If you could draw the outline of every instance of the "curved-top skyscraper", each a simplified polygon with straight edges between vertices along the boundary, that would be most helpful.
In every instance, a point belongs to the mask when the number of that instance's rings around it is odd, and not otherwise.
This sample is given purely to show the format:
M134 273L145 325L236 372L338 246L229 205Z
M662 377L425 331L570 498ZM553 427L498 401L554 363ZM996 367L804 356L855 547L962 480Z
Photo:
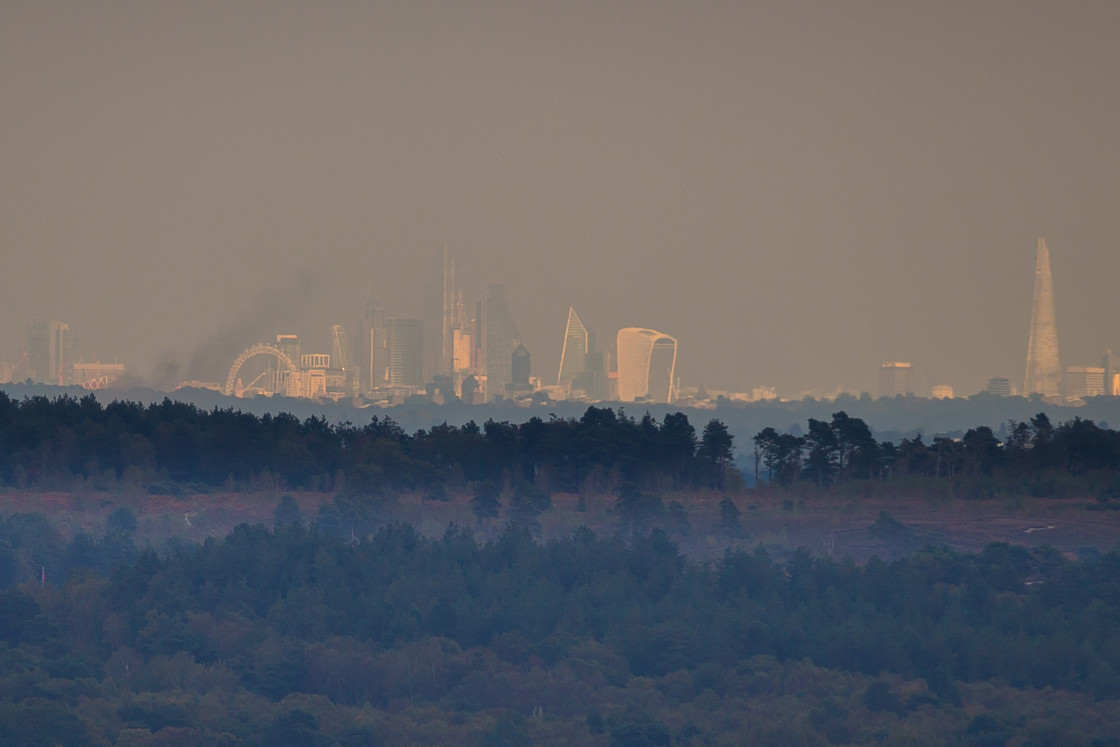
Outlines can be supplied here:
M1037 393L1047 397L1058 397L1061 391L1061 375L1054 306L1054 297L1048 249L1044 239L1040 238L1038 244L1034 292L1023 394L1029 395Z
M677 340L671 336L650 329L630 327L619 330L616 340L619 392L619 399L627 403L642 397L652 402L665 403L672 402L675 377L675 362L677 350Z

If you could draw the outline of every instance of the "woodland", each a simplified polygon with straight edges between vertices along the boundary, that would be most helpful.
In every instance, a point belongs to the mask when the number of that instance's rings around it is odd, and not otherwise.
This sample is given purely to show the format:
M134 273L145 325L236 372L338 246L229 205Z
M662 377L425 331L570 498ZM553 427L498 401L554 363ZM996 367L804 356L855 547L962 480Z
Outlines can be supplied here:
M95 484L147 494L230 488L251 492L262 481L331 493L316 514L305 516L290 495L275 500L270 525L246 525L199 543L152 541L142 536L133 510L118 507L98 526L67 534L47 512L9 512L0 524L0 745L278 745L547 744L658 745L785 744L1115 745L1120 705L1120 552L1071 557L1051 548L996 543L975 554L927 545L893 561L856 562L802 550L780 557L762 544L701 559L683 553L677 540L687 529L690 494L719 500L721 529L730 537L750 522L737 506L761 490L779 495L948 483L962 502L1022 491L1083 496L1086 511L1111 509L1118 467L1117 434L1086 421L1009 423L1004 440L979 427L960 440L877 443L862 422L838 412L831 421L811 421L804 436L761 431L754 466L737 470L731 437L716 419L697 433L681 412L657 421L593 407L580 419L442 427L410 434L380 417L363 427L162 404L0 398L0 481L5 491L74 490ZM560 491L611 494L618 521L614 531L579 528L566 537L539 538L539 520ZM394 517L395 498L406 490L431 500L470 502L476 523L427 537ZM869 530L888 535L908 529L885 514ZM753 489L744 486L752 469L762 478Z

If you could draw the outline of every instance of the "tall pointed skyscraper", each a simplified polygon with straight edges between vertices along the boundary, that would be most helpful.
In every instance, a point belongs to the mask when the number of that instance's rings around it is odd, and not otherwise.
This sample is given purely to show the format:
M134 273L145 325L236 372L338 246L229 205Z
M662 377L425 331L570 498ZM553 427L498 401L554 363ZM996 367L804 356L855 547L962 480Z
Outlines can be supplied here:
M1061 374L1055 317L1053 288L1048 249L1044 239L1040 238L1038 244L1034 292L1023 394L1041 394L1045 397L1058 397L1061 391Z

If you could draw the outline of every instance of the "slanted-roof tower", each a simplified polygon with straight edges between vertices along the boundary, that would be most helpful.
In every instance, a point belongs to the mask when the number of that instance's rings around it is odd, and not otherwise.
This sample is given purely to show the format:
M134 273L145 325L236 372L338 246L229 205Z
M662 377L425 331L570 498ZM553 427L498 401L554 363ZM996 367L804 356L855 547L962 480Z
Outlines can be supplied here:
M1040 237L1038 244L1034 292L1023 394L1029 395L1037 393L1047 397L1058 397L1061 391L1061 372L1056 327L1053 288L1048 249L1044 239Z
M587 355L590 350L590 337L588 329L584 326L574 308L570 307L566 328L557 383L561 386L570 385L575 378L586 371L586 363Z

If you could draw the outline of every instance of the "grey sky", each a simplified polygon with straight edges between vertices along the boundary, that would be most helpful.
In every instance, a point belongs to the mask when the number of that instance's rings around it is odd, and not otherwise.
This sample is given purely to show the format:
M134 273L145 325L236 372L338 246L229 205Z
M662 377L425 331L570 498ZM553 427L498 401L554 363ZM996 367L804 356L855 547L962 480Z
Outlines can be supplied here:
M972 394L992 375L1023 376L1036 241L1043 235L1051 250L1063 364L1095 364L1106 347L1120 352L1117 294L1120 266L1120 8L1115 2L896 3L310 2L3 2L0 6L0 358L13 358L33 317L69 320L87 353L119 357L145 373L172 358L186 368L213 341L240 346L238 337L295 330L327 350L328 325L358 319L367 290L404 314L418 314L429 258L446 240L466 288L479 296L486 281L504 282L538 375L555 377L568 304L606 341L621 326L651 326L679 337L682 383L738 389L767 384L787 395L839 387L875 392L878 363L909 359L929 380ZM264 312L283 317L283 330L261 322Z

